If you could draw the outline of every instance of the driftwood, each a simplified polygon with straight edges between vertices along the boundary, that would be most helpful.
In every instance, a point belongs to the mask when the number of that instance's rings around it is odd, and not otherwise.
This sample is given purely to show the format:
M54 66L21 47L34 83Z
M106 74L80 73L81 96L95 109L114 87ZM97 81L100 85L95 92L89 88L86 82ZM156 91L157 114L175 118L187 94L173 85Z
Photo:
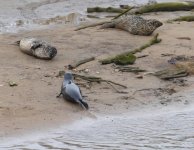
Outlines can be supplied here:
M185 21L190 22L194 21L194 15L190 15L192 16L182 16L174 19L171 21Z
M120 56L120 54L114 57L109 57L111 58L104 59L100 61L102 65L104 65L108 64L113 63L117 65L125 65L134 64L135 60L136 60L136 56L131 53L127 54L121 54Z
M171 67L170 69L166 69L161 71L155 72L157 73L153 74L161 79L167 80L175 78L183 77L188 76L188 71L187 73L186 69L178 68L174 68L172 69Z
M105 8L101 7L89 7L91 8L87 8L87 12L89 13L98 12L104 12L117 13L121 13L125 11L127 9L119 8L109 7Z
M134 8L135 7L130 7L128 8L123 12L118 15L111 20L113 20L118 18L124 15L128 12Z
M124 88L128 88L127 87L121 84L108 80L102 79L101 77L87 76L82 75L73 73L73 76L76 78L80 78L87 81L92 82L99 82L97 83L105 82L109 84L113 84Z
M194 5L193 3L189 3L188 1L188 3L174 2L168 2L164 3L158 3L150 5L146 5L142 7L141 7L135 11L131 13L140 14L152 12L167 11L189 11L193 9L194 9Z
M189 37L177 37L177 39L187 40L191 40L191 38Z
M102 65L103 63L103 65L105 64L116 63L114 62L118 61L119 58L123 58L124 57L125 59L125 56L131 56L136 53L141 52L146 48L151 46L152 45L156 44L161 42L161 39L158 39L158 34L159 36L158 32L149 42L143 45L142 46L131 51L122 53L113 57L107 58L100 61ZM126 65L125 63L124 65Z
M104 82L110 85L117 93L121 93L126 94L127 92L122 91L118 90L115 86L112 85L116 85L121 87L125 89L128 87L119 83L114 82L109 80L102 79L101 77L90 76L86 76L74 73L71 74L75 77L73 78L79 78L83 80L88 81L90 83L95 82L99 83ZM66 71L59 71L58 75L55 76L58 77L64 76L65 72Z
M131 6L127 5L120 5L120 8L124 9L128 9L133 8Z
M173 56L175 54L166 53L161 54L162 57Z
M90 27L94 27L105 24L106 23L111 23L111 21L104 21L100 22L94 23L91 24L80 27L79 27L73 31L76 31L88 28Z
M68 65L68 69L74 69L79 66L85 63L95 60L95 57L89 57L91 58L87 58L74 63Z
M124 66L118 66L114 68L119 69L119 71L126 72L134 72L135 73L144 72L147 70L141 69L138 67Z
M159 36L158 32L149 42L136 49L130 52L133 54L140 52L141 52L145 49L153 45L161 42L163 40L159 39L158 38L158 34Z
M140 56L136 57L138 58L142 58L150 56L148 55L142 55Z

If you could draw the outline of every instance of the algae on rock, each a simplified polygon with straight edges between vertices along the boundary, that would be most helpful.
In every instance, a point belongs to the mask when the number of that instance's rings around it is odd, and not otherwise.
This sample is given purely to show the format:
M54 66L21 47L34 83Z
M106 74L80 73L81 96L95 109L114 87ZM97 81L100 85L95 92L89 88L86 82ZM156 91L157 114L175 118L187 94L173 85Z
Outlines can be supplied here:
M124 54L123 56L123 54L115 56L115 57L102 60L101 63L101 64L105 65L106 64L114 63L118 65L123 65L134 64L135 60L136 60L136 56L130 53L126 55Z
M101 60L100 61L102 65L113 63L120 65L124 65L133 64L135 62L136 58L137 57L133 54L140 52L144 49L151 46L152 45L157 44L155 43L160 43L161 41L161 39L158 39L158 35L160 34L156 34L149 42L143 45L138 48L134 49L134 50L122 53L117 55L113 57L108 58Z

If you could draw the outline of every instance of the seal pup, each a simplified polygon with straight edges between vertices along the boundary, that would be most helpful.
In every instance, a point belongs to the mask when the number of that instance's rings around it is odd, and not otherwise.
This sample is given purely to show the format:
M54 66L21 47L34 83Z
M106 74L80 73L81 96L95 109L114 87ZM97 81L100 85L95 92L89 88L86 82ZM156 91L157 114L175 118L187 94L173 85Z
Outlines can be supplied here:
M50 45L46 42L36 38L23 38L25 39L21 39L21 40L16 42L19 47L21 51L27 54L35 57L41 59L45 59L49 60L55 57L57 53L57 49L54 47Z
M59 95L56 97L60 97L60 95L63 95L63 98L67 100L68 101L75 103L77 103L83 107L83 108L88 109L89 109L89 107L87 103L83 100L82 94L80 88L73 82L73 78L72 73L68 73L70 72L64 74L64 79L61 87L61 91Z
M157 20L153 19L149 19L147 20L139 16L133 15L125 15L127 16L122 16L119 18L112 21L113 22L103 24L100 28L102 29L107 28L114 28L121 29L127 31L132 34L135 35L142 35L146 36L151 35L154 31L154 30L163 25L163 23Z

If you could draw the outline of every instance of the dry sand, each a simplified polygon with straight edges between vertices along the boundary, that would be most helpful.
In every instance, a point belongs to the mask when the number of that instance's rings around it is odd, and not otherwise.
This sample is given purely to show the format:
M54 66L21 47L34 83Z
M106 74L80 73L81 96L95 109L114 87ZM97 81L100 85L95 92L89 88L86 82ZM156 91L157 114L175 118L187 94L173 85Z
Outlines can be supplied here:
M16 34L8 34L0 36L0 92L0 122L0 138L9 137L29 132L46 130L49 128L57 128L58 126L88 117L94 118L100 115L109 115L113 114L118 115L125 112L143 112L154 109L162 109L168 105L180 105L184 107L192 104L192 98L188 98L189 91L193 88L194 77L190 76L185 79L186 86L177 82L163 81L151 75L146 75L142 73L144 79L137 79L135 74L131 73L122 73L114 69L112 65L107 65L103 66L97 61L108 56L117 54L121 52L131 50L147 42L151 37L132 35L124 31L113 29L99 30L98 27L90 28L76 32L74 27L63 26L64 27L24 32ZM157 13L150 15L145 15L145 17L152 18L156 18L164 22L163 26L157 29L154 33L158 33L163 42L145 49L142 53L137 54L138 56L148 54L148 57L138 59L134 65L147 70L148 72L152 72L172 66L166 62L170 57L162 57L161 54L169 53L179 55L193 55L194 43L194 23L183 22L179 23L165 23L166 20L185 13L179 12L173 13ZM97 60L80 66L77 70L89 69L88 73L81 72L84 74L99 76L103 78L117 82L127 86L129 88L125 89L117 87L120 91L129 92L127 93L117 93L111 86L104 83L100 84L93 84L88 88L81 86L82 91L86 98L90 107L89 111L84 111L78 106L72 104L65 101L61 98L57 100L56 96L59 92L62 80L62 78L56 76L60 70L64 70L64 66L66 66L70 63L91 56L95 56ZM31 37L34 36L49 41L58 48L58 55L51 61L40 60L20 52L19 48L10 44L24 37ZM10 87L8 83L10 81L18 82L18 86ZM176 39L179 37L190 37L192 40Z

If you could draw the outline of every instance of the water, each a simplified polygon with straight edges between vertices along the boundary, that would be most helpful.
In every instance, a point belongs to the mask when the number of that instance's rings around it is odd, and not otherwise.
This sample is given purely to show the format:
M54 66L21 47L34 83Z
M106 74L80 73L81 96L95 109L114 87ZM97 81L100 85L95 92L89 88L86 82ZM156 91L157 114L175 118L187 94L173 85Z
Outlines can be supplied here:
M96 121L85 120L89 123L77 123L68 128L54 134L49 138L45 138L34 140L29 140L25 142L19 142L15 145L3 146L2 147L0 143L0 149L13 150L18 150L23 149L27 150L38 149L44 150L48 149L61 150L75 150L84 149L88 150L92 149L117 150L129 149L140 150L158 150L162 149L175 150L184 150L188 149L190 150L194 149L194 110L191 111L173 112L158 115L144 116L138 116L134 117L126 114L121 117L116 117L100 118Z
M0 0L0 8L1 6L0 13L0 33L11 32L16 32L20 30L43 28L49 26L47 25L60 24L64 24L73 20L74 25L75 24L79 24L80 20L81 21L87 20L86 14L85 10L86 12L87 7L104 6L113 6L117 7L121 4L137 5L141 4L146 3L149 1L147 0L95 0L97 1L91 0L36 0ZM160 2L165 2L169 0L167 0L157 0ZM173 1L179 1L177 0L170 0Z

